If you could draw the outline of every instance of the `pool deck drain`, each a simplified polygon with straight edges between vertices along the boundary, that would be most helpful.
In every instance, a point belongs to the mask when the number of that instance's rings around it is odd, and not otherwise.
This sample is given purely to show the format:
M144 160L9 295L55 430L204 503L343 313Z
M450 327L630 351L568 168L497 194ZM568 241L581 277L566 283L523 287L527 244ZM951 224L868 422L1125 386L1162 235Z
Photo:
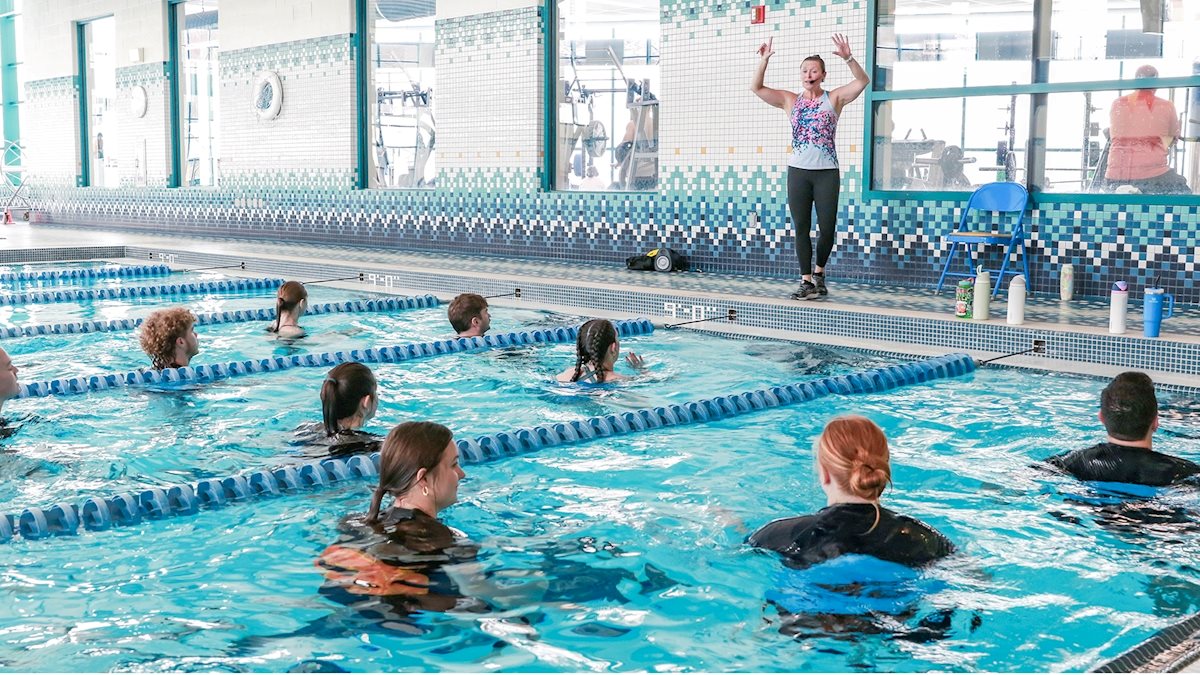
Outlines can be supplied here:
M178 269L245 262L247 269L227 272L248 276L268 274L305 280L365 273L366 282L334 284L342 288L399 293L432 293L446 300L462 291L500 297L522 289L522 295L493 298L495 306L532 307L609 317L647 316L664 325L705 318L693 327L730 333L862 348L921 356L963 350L981 359L1026 350L1036 338L1048 341L1048 353L1004 360L1009 365L1104 376L1131 369L1144 370L1162 384L1200 392L1200 312L1190 307L1177 307L1176 316L1165 322L1162 339L1142 338L1139 309L1130 308L1129 334L1109 335L1107 303L1093 300L1062 301L1038 296L1027 302L1025 325L1006 325L1003 292L993 304L992 318L985 323L953 319L953 293L830 281L831 299L807 302L790 300L795 281L720 274L634 272L611 266L451 254L438 254L250 240L188 238L112 230L23 224L6 227L10 260L24 248L41 257L47 248L69 248L81 253L81 241L109 253L123 249L126 263L167 263ZM734 322L726 321L730 309L737 313Z

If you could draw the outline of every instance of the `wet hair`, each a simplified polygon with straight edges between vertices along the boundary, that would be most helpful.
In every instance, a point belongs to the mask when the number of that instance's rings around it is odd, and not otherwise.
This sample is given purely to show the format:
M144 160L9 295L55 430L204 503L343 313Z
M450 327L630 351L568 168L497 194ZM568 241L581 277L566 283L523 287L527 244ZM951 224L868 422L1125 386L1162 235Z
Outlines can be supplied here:
M402 495L412 488L419 470L423 468L431 473L440 462L443 452L454 436L446 426L432 422L404 422L393 428L384 441L381 450L379 483L373 494L366 522L371 523L377 522L383 497L387 494Z
M327 375L320 390L324 426L327 436L331 437L341 431L338 426L339 420L349 417L355 413L362 398L368 395L375 395L377 390L377 382L370 368L359 362L346 362L334 367Z
M576 382L582 377L584 365L590 365L596 374L596 382L604 382L605 376L603 367L604 359L609 349L618 339L616 329L610 321L603 319L593 319L583 324L578 331L577 344L577 362L571 381Z
M1119 440L1137 441L1146 437L1157 414L1158 405L1153 382L1149 376L1142 372L1128 371L1118 375L1106 386L1101 395L1101 409L1103 422L1109 435Z
M480 317L483 311L488 308L487 300L480 295L472 293L465 293L457 296L451 301L448 310L448 317L452 326L457 333L461 333L470 329L472 319Z
M278 332L283 313L293 311L301 302L306 300L308 296L306 289L301 282L295 281L287 281L278 288L276 307L276 318L274 326L270 330L273 332Z
M819 64L822 74L825 74L827 71L825 63L822 57L818 54L814 54L805 58L802 62L802 66L804 62L813 61Z
M141 347L151 359L152 367L159 370L169 367L173 363L177 339L185 336L192 328L196 321L196 316L186 308L177 307L156 311L148 315L141 325L139 339Z
M821 464L842 489L857 497L875 502L891 482L890 457L887 438L881 428L866 417L855 415L846 415L833 418L825 427L817 442L817 453ZM880 519L879 507L876 503L876 520L868 532L874 530Z

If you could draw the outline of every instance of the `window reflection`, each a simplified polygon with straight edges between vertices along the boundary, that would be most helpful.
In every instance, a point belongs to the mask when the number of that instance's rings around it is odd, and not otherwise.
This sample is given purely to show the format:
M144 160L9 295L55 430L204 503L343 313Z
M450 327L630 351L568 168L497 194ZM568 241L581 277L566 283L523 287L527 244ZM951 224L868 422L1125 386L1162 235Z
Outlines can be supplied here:
M178 74L181 118L178 127L182 152L182 186L215 186L219 180L219 77L218 0L188 0L175 6L179 28L178 41Z
M435 103L435 20L432 3L392 3L369 0L368 4L368 112L372 145L370 183L372 188L431 188L437 185Z
M1186 3L1157 0L1054 0L1052 7L1053 51L1049 66L1049 82L1070 82L1135 79L1137 68L1147 64L1155 66L1161 77L1180 77L1193 75L1194 43L1200 29L1200 13Z

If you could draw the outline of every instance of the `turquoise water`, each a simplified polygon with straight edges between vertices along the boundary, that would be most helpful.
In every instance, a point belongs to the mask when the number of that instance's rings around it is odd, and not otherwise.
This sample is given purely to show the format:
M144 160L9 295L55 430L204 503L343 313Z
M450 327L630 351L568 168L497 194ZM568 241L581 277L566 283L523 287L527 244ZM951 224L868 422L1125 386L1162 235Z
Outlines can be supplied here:
M317 592L322 581L312 562L335 538L338 519L366 507L372 485L362 482L109 531L41 541L13 540L0 573L0 668L15 670L284 670L307 658L327 661L351 671L432 670L561 671L602 670L775 671L1086 670L1200 608L1200 542L1192 528L1200 502L1194 492L1164 490L1133 509L1098 508L1104 494L1030 466L1039 458L1097 441L1100 380L987 368L968 376L878 395L836 396L716 422L556 448L468 468L459 503L444 513L445 520L481 545L483 570L467 573L493 608L487 613L423 614L407 632L375 624ZM175 391L130 390L9 402L3 410L22 425L0 448L0 512L98 494L224 475L299 459L304 450L288 444L297 425L319 419L318 387L326 369L308 368L251 376ZM621 343L646 357L650 371L627 384L589 389L554 384L552 376L573 362L571 345L514 348L374 367L382 388L376 431L408 418L442 420L460 437L722 395L894 362L845 350L659 330ZM826 420L847 411L866 414L884 427L892 442L895 488L884 503L928 522L956 541L961 554L919 573L861 558L846 558L797 573L741 543L748 532L773 518L813 511L824 504L812 466L811 442ZM419 310L391 315L344 315L324 329L375 344L403 330L442 332L441 312ZM1166 396L1156 449L1197 460L1200 403ZM496 330L576 323L578 318L496 308Z

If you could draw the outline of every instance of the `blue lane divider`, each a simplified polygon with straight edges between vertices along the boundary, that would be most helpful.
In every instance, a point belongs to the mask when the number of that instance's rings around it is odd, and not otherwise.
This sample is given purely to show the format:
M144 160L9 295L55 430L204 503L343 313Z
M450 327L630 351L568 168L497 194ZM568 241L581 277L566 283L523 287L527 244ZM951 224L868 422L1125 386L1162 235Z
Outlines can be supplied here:
M142 324L143 318L33 325L0 329L0 338L7 338L67 334L77 334L133 330ZM318 314L381 312L434 307L440 303L434 295L406 297L394 297L319 304L308 307L307 314ZM273 322L275 315L275 308L262 308L201 314L197 314L197 325L211 325L255 321Z
M391 363L462 352L532 344L551 344L576 340L578 327L559 327L525 332L519 332L374 348L296 355L158 370L144 370L67 378L21 384L19 398L27 398L68 395L128 386L207 382L250 374L285 370L297 367L330 367L348 361L367 363ZM620 337L652 333L653 325L646 319L613 322Z
M152 297L204 293L270 289L274 289L283 283L283 279L259 278L186 283L155 286L146 286L86 289L68 289L52 291L36 291L0 295L0 305L17 305L29 303L51 303L87 300Z
M125 278L168 276L174 272L168 265L140 265L138 266L125 266L15 272L0 273L0 282L79 280Z
M975 370L975 361L967 354L950 355L849 374L664 407L651 408L505 432L456 441L462 462L479 463L561 445L667 427L707 422L770 408L799 404L832 394L879 393L909 385L964 375ZM95 531L220 508L231 504L379 476L380 453L342 458L331 458L219 478L204 479L192 484L177 484L102 497L90 496L77 503L59 503L45 509L32 506L15 515L0 516L0 544L10 541L17 535L30 540L77 534L80 528Z

